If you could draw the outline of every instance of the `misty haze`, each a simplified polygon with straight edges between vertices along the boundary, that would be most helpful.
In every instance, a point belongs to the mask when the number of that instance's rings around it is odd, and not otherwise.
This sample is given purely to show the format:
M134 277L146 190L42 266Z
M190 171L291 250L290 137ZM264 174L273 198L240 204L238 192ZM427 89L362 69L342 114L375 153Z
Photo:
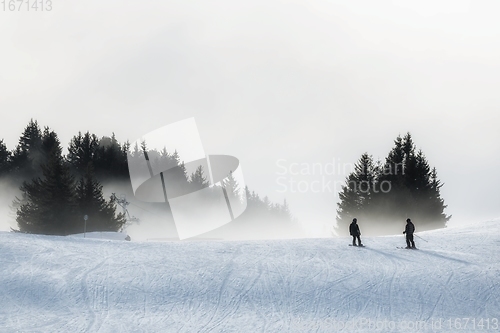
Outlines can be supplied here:
M500 213L497 190L500 183L500 61L500 2L494 0L278 1L108 1L6 0L0 3L0 224L0 332L455 332L498 331L500 323L500 262L495 257L500 245Z

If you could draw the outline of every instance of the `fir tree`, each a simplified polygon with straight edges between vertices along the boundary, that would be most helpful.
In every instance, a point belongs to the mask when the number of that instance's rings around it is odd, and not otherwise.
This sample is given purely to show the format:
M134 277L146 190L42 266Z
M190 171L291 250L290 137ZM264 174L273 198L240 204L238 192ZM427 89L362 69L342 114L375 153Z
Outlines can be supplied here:
M128 153L130 149L130 142L127 140L121 147L121 151L120 151L118 163L120 170L120 174L123 178L127 178L129 176L128 165Z
M196 171L192 173L189 179L189 182L193 191L199 190L209 186L209 182L204 174L203 168L201 165L197 167Z
M0 177L7 175L10 170L11 166L10 160L11 156L11 154L4 143L3 139L1 140L0 141Z
M182 184L187 184L188 180L187 171L184 163L181 159L176 149L172 155L172 157L174 164L178 167L176 170L176 176Z
M15 177L20 180L27 180L41 175L40 161L41 157L40 149L42 140L42 133L37 122L32 119L24 130L19 140L19 142L15 150L13 151L11 161L11 167Z
M122 213L115 217L115 205L113 201L106 202L102 196L102 187L93 177L92 172L88 171L85 177L75 186L75 181L62 155L62 150L56 133L46 128L43 135L40 150L42 156L47 162L41 166L43 176L35 178L30 182L25 182L20 186L21 198L14 201L13 206L17 208L16 217L20 232L59 235L65 235L83 232L84 224L82 215L87 214L93 218L89 220L88 231L102 230L109 231L119 230L125 221ZM91 170L91 163L88 168Z
M424 213L428 213L422 216L423 222L428 225L431 224L437 225L437 227L442 227L446 226L446 223L451 219L451 215L446 215L444 211L447 207L441 197L440 193L440 189L443 185L437 176L437 172L435 168L432 168L430 175L430 188L428 192L427 201L428 203L425 208Z
M379 170L375 164L372 157L368 153L364 153L355 165L354 170L346 179L346 183L339 194L340 201L338 204L337 214L338 230L341 233L345 233L349 225L354 217L363 219L371 213L373 205L373 197Z
M168 198L173 198L191 193L195 190L201 189L201 186L195 186L189 182L185 165L180 159L180 157L176 150L172 155L169 155L165 147L160 153L160 159L165 166L162 169L167 171L162 172L167 193ZM201 178L206 180L203 174Z
M83 136L80 131L78 135L74 136L71 140L69 144L68 151L66 158L71 167L75 174L75 175L82 176L84 175L89 165L94 163L95 157L96 152L98 148L98 138L95 134L91 134L87 131Z
M380 190L376 192L373 198L370 220L376 224L395 223L407 218L412 213L408 211L408 207L413 207L410 190L415 167L414 146L411 136L408 134L403 138L399 135L394 142L394 146L389 153L382 168L382 171L377 179L377 183Z
M398 136L382 167L374 167L375 173L365 173L363 165L367 167L372 164L364 154L356 166L355 171L348 176L347 183L339 194L340 200L338 204L338 232L342 234L346 232L348 224L353 217L360 217L371 224L371 232L378 233L399 232L401 222L410 217L419 224L419 230L431 229L445 226L450 217L443 212L446 207L439 191L442 185L438 179L435 169L431 169L427 160L420 149L417 153L411 134L407 133L404 137ZM365 188L370 190L369 184L373 184L371 191L357 191L360 182L367 182ZM371 176L363 177L364 173Z
M54 154L62 158L62 148L60 142L56 133L49 128L45 127L43 132L42 137L40 148L40 158L39 160L40 166L48 164L49 160L51 159L53 154ZM63 159L62 159L63 163L67 162Z
M266 195L262 200L260 197L255 191L250 191L248 187L249 186L245 186L244 191L247 201L247 207L245 211L241 216L241 220L249 219L249 221L256 218L269 218L284 221L292 221L293 219L286 199L282 205L276 203L272 203Z
M228 176L223 182L223 187L224 187L229 198L240 200L242 200L242 196L243 194L237 181L234 179L232 171L231 170Z
M77 216L83 219L84 214L88 216L86 227L87 232L96 231L116 231L120 230L126 221L125 217L122 212L115 216L116 204L112 198L108 202L103 198L102 185L95 179L91 165L88 166L85 176L79 180L76 189Z
M22 198L15 200L14 205L18 205L17 215L17 219L20 232L49 234L56 235L65 235L73 233L77 230L74 210L75 206L74 197L74 180L63 160L58 139L50 152L48 158L48 163L42 166L43 178L36 178L29 182L24 182L20 188L22 193Z
M99 141L94 157L93 162L97 178L105 180L115 179L129 178L127 162L126 164L127 159L126 155L121 146L116 139L114 132L111 137L102 137Z

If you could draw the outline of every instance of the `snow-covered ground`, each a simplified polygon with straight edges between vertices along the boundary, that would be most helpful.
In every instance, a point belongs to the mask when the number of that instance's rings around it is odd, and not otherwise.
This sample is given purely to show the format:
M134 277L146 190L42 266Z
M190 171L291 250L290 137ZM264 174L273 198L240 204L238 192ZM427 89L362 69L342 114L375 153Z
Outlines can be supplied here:
M416 238L418 250L395 249L406 244L403 235L362 239L367 248L348 247L348 238L233 242L226 241L172 242L132 242L0 233L0 332L267 332L479 332L500 330L500 221L464 227L418 233L429 242Z

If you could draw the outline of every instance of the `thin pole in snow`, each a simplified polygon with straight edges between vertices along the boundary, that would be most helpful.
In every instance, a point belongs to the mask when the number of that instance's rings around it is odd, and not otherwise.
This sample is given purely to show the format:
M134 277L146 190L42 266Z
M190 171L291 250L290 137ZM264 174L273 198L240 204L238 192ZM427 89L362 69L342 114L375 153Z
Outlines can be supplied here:
M86 236L86 224L88 219L88 215L84 215L84 239Z

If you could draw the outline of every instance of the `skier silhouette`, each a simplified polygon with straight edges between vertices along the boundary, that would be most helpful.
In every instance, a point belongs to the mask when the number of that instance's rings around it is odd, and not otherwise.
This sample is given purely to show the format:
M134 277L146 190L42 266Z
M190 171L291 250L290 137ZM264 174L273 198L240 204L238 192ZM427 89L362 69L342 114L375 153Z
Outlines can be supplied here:
M410 248L414 249L416 248L413 235L415 230L415 227L410 218L409 218L405 221L407 222L405 230L402 234L406 234L406 239L407 247L405 248L410 249Z
M356 246L356 237L358 241L358 246L363 246L362 242L361 244L360 235L361 235L359 227L357 224L357 220L355 217L349 227L350 233L350 234L353 238L353 246Z

